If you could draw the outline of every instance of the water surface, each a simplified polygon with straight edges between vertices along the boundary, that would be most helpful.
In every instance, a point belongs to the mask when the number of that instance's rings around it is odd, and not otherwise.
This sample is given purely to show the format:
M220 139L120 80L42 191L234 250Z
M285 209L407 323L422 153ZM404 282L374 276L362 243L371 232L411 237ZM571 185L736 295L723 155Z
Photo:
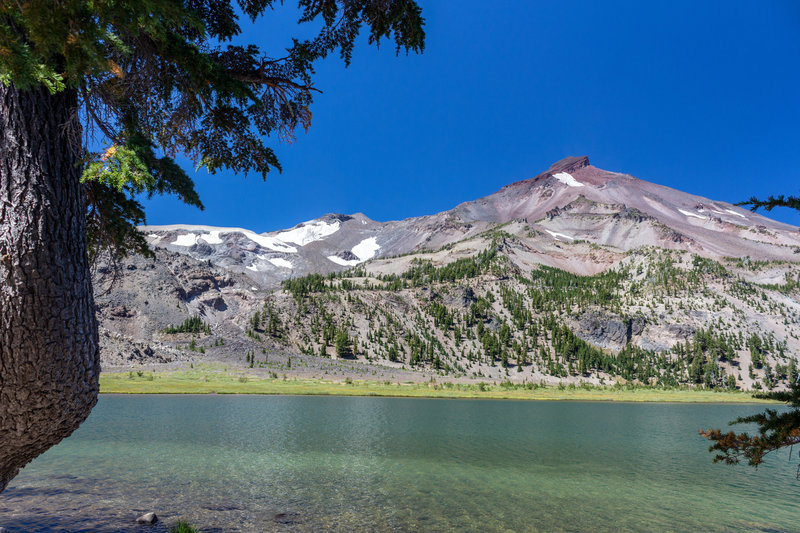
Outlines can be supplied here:
M799 483L785 451L758 469L713 465L704 440L696 434L699 427L720 427L735 417L764 409L756 405L624 404L603 403L322 397L226 396L103 396L88 421L71 437L30 464L0 497L0 525L14 531L151 531L132 523L137 515L153 509L167 525L184 518L208 531L800 531ZM151 530L166 531L164 524Z

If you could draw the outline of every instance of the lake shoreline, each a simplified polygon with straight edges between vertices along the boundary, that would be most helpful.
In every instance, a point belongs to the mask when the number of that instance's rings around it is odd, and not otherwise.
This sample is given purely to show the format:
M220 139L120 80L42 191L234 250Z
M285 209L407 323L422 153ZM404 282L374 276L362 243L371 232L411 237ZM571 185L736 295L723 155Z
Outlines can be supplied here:
M509 384L430 382L402 382L300 378L270 378L254 377L235 369L203 369L162 372L128 372L100 373L100 394L156 394L187 395L191 394L305 396L393 397L400 398L483 399L545 401L573 401L673 403L702 403L775 404L779 402L755 398L749 392L696 389L661 389L645 387L604 387L573 385L560 387L534 384Z

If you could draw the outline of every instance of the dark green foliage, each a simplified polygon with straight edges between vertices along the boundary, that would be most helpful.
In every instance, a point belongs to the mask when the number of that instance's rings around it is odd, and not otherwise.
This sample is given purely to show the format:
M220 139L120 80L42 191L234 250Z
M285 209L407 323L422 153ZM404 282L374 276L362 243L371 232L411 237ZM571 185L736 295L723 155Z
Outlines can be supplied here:
M785 402L792 406L791 410L779 412L773 409L767 409L764 413L738 418L732 424L755 424L759 427L756 435L745 433L736 434L732 431L724 433L720 429L703 430L699 433L713 442L708 451L715 452L714 462L722 461L728 464L738 464L743 458L750 466L757 466L762 463L766 454L779 449L800 444L800 388L794 384L789 391L760 394L756 396ZM797 473L800 477L800 468Z
M306 276L298 278L293 278L282 282L282 288L292 294L296 300L301 301L310 294L321 292L331 289L326 283L326 277L319 274L311 274Z
M171 325L164 329L163 332L168 334L183 333L189 333L198 334L200 333L211 334L211 327L199 317L190 317L185 320L183 324L176 326Z
M282 287L300 301L312 294L338 290L347 292L356 289L366 289L395 291L407 287L418 287L429 283L455 281L463 279L472 278L485 273L489 270L497 254L496 250L492 248L479 253L476 257L464 258L440 267L435 267L428 261L415 260L415 265L401 275L380 275L376 278L383 283L374 285L369 284L361 285L355 285L348 277L365 277L365 271L358 269L325 275L314 274L282 281ZM334 280L341 280L337 284Z
M707 354L712 358L723 361L732 360L736 358L735 350L737 346L737 342L733 335L717 334L710 328L706 330L702 329L695 332L693 338L695 346L702 352Z
M501 358L502 353L502 349L500 341L497 335L493 334L490 329L484 329L481 325L478 330L478 337L483 347L484 355L490 364L494 364L494 361Z
M729 275L726 269L718 262L710 259L695 255L692 261L693 268L691 272L695 276L694 280L699 275L704 277L707 275L718 278L726 277ZM701 280L697 279L698 283Z
M191 525L188 522L180 521L170 529L170 533L201 533L200 530Z
M500 294L503 305L509 312L517 329L523 329L531 320L531 313L527 308L524 295L517 293L512 289L504 285L500 287Z
M750 351L752 363L756 368L762 368L765 360L764 356L765 352L765 347L760 336L756 334L754 334L749 337L747 344Z
M770 211L776 207L786 207L798 210L800 210L800 197L780 195L776 196L770 196L765 200L760 200L752 196L749 200L737 203L736 205L748 207L753 211L756 211L761 208Z
M284 338L285 332L282 321L279 314L274 308L271 301L266 301L261 310L255 311L248 323L247 335L255 340L262 341L261 334L265 334L272 338L279 339Z
M686 342L679 343L669 351L656 353L628 343L616 354L596 348L573 333L566 318L586 308L597 308L605 315L630 325L635 318L622 315L620 303L634 293L650 292L653 302L664 302L666 297L680 298L691 291L702 290L711 278L729 287L738 281L718 262L692 257L689 267L673 253L646 251L647 260L636 266L621 267L593 276L581 276L543 266L526 277L509 278L502 259L494 245L478 256L435 268L430 262L418 261L402 275L378 275L374 285L362 268L324 276L314 275L286 282L283 287L293 293L298 303L298 312L321 318L312 329L322 345L335 347L342 317L346 321L360 300L358 291L425 287L427 296L416 318L397 327L392 312L368 311L364 314L370 325L364 349L367 358L377 357L466 374L473 363L522 368L532 364L555 377L605 375L621 378L630 383L670 387L687 385L714 388L736 388L735 376L724 373L722 364L738 366L737 351L745 348L745 341L722 325L699 330ZM765 386L787 381L789 366L777 364ZM483 292L481 275L505 275L508 282L493 284ZM339 304L345 302L343 317L324 311L324 301ZM780 349L772 338L761 339L765 350ZM459 310L457 301L472 302ZM635 319L648 321L647 311ZM323 299L314 298L313 294L327 294ZM475 283L463 284L463 280L477 279ZM715 300L714 305L725 305L723 300ZM344 299L333 295L345 291ZM467 362L465 371L458 361Z
M710 328L697 330L692 338L684 343L678 343L672 350L678 358L678 363L683 362L686 366L686 377L690 383L703 385L707 388L730 388L730 383L719 368L718 361L729 361L738 366L735 350L739 348L738 341L735 335L730 335L716 332Z
M264 142L268 135L291 141L296 129L310 127L313 93L318 92L313 83L314 62L336 52L349 64L358 34L365 28L370 44L393 38L396 51L423 51L424 39L422 12L414 0L298 0L299 22L319 29L308 39L292 39L287 48L268 51L238 39L241 34L240 17L256 23L284 4L274 0L113 0L65 0L57 1L0 2L0 82L23 88L44 84L51 92L75 91L80 99L80 115L92 142L84 144L79 131L71 131L75 146L104 146L102 152L84 152L84 179L90 213L89 234L93 247L108 246L116 254L147 249L133 227L144 219L139 194L174 194L189 204L202 207L191 179L172 159L180 153L212 173L228 168L236 173L254 172L262 176L280 165L272 148Z
M472 278L487 272L497 255L497 251L493 246L474 257L462 258L441 267L435 267L431 262L416 260L414 265L399 277L408 281L411 286L415 287L434 282L452 282L468 278Z
M262 320L263 331L271 337L274 338L283 338L285 334L285 330L279 313L272 305L271 302L266 302L261 316Z
M476 323L480 323L488 319L490 315L491 304L486 298L479 297L476 301L470 304L466 318L466 322L469 327L471 327Z
M584 308L592 305L607 306L613 303L619 289L627 276L627 271L610 270L594 276L581 276L548 266L543 266L532 272L529 279L519 277L520 281L529 285L528 294L535 312L551 312L573 306Z
M598 370L614 374L615 362L614 358L606 354L579 338L564 325L560 325L551 317L543 322L544 327L550 331L553 347L557 355L563 358L568 363L576 361L578 368L576 373L586 374L591 370Z
M352 339L345 330L339 330L336 334L335 343L336 353L339 358L349 358L354 356L352 346L353 343Z
M452 316L448 310L447 307L438 302L433 302L427 309L428 313L434 318L434 326L444 330L448 330L452 327L453 321Z
M628 344L617 354L615 364L614 372L625 379L631 381L637 381L641 383L649 384L654 378L658 384L665 385L676 385L676 383L668 383L664 378L663 372L671 370L671 363L665 355L658 355L651 351L645 350L632 344Z

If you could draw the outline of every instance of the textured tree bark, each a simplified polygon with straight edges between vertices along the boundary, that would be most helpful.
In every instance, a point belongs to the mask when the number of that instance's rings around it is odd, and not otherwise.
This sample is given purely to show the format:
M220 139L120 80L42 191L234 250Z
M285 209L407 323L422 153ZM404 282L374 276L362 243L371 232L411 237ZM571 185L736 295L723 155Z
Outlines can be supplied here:
M86 247L85 212L78 160L80 137L76 92L70 89L52 96L45 88L22 90L0 83L0 492L4 489L21 467L70 434L83 422L97 401L99 366L97 326Z

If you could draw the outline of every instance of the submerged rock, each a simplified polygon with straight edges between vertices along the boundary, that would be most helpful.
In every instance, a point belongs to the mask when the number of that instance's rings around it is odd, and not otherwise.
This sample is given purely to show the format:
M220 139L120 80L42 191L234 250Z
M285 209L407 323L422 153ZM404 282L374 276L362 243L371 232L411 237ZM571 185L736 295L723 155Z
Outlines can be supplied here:
M275 514L273 519L276 523L284 525L291 525L297 523L298 514L294 512L288 511L290 512L283 512Z
M141 516L136 519L136 523L142 524L146 524L150 525L156 523L158 520L158 518L154 512L149 512Z

